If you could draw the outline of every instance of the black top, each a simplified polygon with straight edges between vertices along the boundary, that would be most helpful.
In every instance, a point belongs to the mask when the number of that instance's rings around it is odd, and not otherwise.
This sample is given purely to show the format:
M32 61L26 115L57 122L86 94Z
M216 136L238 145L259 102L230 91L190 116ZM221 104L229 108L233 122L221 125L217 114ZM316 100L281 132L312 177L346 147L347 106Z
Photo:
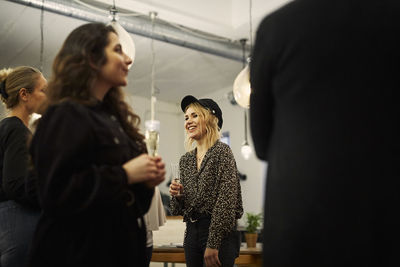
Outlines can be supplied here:
M251 79L252 91L250 104L251 132L258 157L268 161L268 169L265 206L264 243L264 266L380 266L399 265L399 221L397 211L399 207L399 134L397 125L400 117L398 99L394 97L394 90L399 91L400 79L400 46L398 34L400 30L400 0L297 0L290 3L265 18L259 27L251 63Z
M72 102L65 102L58 105L50 107L39 123L32 142L31 153L39 178L39 195L43 210L33 241L30 266L74 266L78 267L89 266L121 267L144 266L146 235L144 225L139 226L138 220L149 208L154 190L148 188L143 184L128 185L126 173L122 167L123 163L141 154L138 145L127 136L117 119L100 103L94 106L86 106Z
M31 135L30 131L18 117L9 117L4 119L0 123L0 201L14 200L25 206L28 206L37 209L38 205L36 185L36 176L29 163L29 157L27 145L28 139Z
M241 218L243 211L241 188L235 159L229 146L224 143L217 141L206 153L203 159L199 171L197 168L197 162L196 158L197 148L191 151L182 156L179 163L180 167L181 181L184 188L184 192L183 197L172 197L171 206L172 213L175 215L183 215L185 221L189 221L191 217L197 214L209 214L211 218L207 243L207 248L212 248L219 249L222 239L235 229L237 219Z

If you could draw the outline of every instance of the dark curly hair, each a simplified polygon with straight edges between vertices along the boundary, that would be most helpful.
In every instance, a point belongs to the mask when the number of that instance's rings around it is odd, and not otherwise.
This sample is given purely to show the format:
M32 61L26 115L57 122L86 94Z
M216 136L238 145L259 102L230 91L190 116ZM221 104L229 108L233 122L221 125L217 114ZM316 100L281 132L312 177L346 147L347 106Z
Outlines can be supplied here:
M100 67L104 65L107 60L105 52L105 48L109 43L109 34L112 32L117 34L111 26L107 26L101 23L88 23L77 28L70 33L56 57L53 64L53 72L48 87L48 100L47 107L65 101L75 101L85 105L93 105L96 101L91 94L89 90L96 81ZM124 94L121 88L117 87L112 87L104 97L103 102L108 109L116 116L127 134L140 145L142 150L145 152L144 137L139 131L140 118L131 109L124 99Z

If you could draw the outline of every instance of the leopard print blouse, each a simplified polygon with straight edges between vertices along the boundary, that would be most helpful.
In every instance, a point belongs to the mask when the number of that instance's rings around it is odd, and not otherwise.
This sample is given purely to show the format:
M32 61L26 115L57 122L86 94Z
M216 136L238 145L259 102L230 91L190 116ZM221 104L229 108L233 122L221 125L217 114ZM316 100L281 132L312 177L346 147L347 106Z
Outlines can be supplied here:
M196 149L192 150L181 157L180 162L181 182L184 188L183 197L172 197L171 202L172 215L182 215L185 222L190 221L191 216L196 213L207 214L211 215L211 223L209 229L209 234L207 244L208 248L218 249L223 238L235 228L237 219L241 218L243 214L243 208L240 183L236 163L232 152L229 146L219 141L217 141L206 153L204 157L199 170L197 169L196 156Z

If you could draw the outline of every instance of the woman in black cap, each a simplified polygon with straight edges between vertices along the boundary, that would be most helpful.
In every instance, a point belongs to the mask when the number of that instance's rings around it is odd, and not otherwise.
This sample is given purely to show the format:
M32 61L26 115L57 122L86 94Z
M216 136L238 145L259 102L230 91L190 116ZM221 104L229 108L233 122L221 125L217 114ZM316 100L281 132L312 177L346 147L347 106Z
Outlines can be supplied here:
M243 213L241 191L235 159L229 146L219 141L221 128L223 122L222 113L218 105L211 99L197 99L190 95L183 98L181 104L182 111L185 112L185 128L186 134L185 147L188 152L180 158L181 185L173 181L170 186L170 193L172 197L171 206L173 215L182 215L187 225L184 244L186 262L188 267L207 266L233 266L235 258L239 255L240 245L240 236L236 228L236 223Z

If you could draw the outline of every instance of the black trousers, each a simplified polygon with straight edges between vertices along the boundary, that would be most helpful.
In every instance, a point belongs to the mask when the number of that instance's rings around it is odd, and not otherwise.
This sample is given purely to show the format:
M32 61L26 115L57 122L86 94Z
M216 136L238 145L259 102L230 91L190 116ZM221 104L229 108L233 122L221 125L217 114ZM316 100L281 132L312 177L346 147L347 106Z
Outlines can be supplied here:
M149 246L151 247L146 247L145 256L146 260L145 258L145 266L149 267L150 265L151 260L152 256L153 246Z
M195 222L187 222L186 226L187 225L184 243L184 247L186 262L187 267L201 267L205 266L204 259L204 255L206 247L209 231L210 222L210 218L202 218ZM218 252L218 256L221 263L223 267L230 267L234 266L234 261L239 255L240 251L241 239L239 231L234 230L227 236L223 239L220 247Z

